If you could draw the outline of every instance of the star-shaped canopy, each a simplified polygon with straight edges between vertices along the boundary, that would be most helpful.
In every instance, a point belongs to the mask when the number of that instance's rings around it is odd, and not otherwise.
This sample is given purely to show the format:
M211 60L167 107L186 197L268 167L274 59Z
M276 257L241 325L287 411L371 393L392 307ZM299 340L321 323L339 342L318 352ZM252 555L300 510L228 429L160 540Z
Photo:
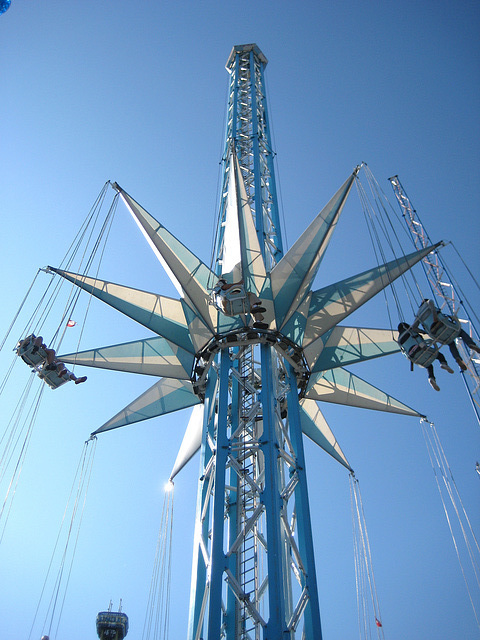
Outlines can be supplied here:
M350 467L317 404L327 402L413 416L422 414L346 370L346 366L400 351L392 330L356 327L340 325L348 316L423 258L438 245L426 248L314 291L311 287L356 176L356 171L348 178L291 248L270 271L265 265L237 159L233 154L229 170L228 212L223 242L223 276L231 282L240 281L246 290L262 301L264 321L269 327L264 336L273 335L272 342L292 346L292 358L300 354L308 368L308 379L303 388L300 406L302 431L344 466ZM161 379L97 430L96 434L189 407L202 404L203 400L193 382L199 355L207 353L212 342L248 327L251 320L247 314L228 315L212 302L212 290L220 277L215 273L118 185L112 184L121 197L177 289L181 298L176 299L53 268L56 273L149 329L155 337L59 356L63 362L156 376ZM197 451L201 443L202 409L200 405L193 413L172 472L172 478Z

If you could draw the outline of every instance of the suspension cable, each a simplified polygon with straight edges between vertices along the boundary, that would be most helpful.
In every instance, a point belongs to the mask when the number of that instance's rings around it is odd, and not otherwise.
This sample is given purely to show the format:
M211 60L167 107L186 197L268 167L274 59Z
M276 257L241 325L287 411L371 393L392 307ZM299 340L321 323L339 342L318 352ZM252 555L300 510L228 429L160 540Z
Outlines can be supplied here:
M93 233L98 221L102 204L103 204L108 183L107 182L102 191L103 195L100 206L97 211L94 224L92 226L80 263L79 272L82 276L86 276L98 253L100 250L100 256L97 267L96 277L99 271L104 254L106 243L107 242L113 221L119 196L117 192L115 196L105 218L90 254L86 260L87 249L92 239ZM56 348L59 348L65 334L66 328L65 321L69 319L75 308L81 292L79 288L72 283L71 291L58 327L52 339L53 342L59 335L61 327L63 326L63 331L58 340ZM82 272L80 268L83 264L85 260L85 265Z
M17 355L15 354L7 372L2 381L0 384L0 394L1 396L4 390L12 373L14 367L18 359Z
M376 244L371 237L375 236L375 241L381 254L383 262L387 261L383 246L384 241L389 248L396 260L399 254L404 258L406 257L402 242L392 221L392 217L398 220L398 216L381 189L367 165L363 163L362 165L374 204L372 204L366 194L363 186L357 177L357 187L359 183L363 191L362 202L367 223L374 230L370 233L372 244ZM408 302L413 313L417 310L419 301L425 297L418 282L413 273L409 269L408 274L412 280L413 288L405 271L399 278L403 283ZM396 304L399 318L404 319L398 295L394 283L390 281L390 288ZM402 225L398 227L403 233L406 240L415 247L411 238ZM383 241L380 240L380 234L377 230L377 225L382 234ZM395 250L393 239L398 247ZM387 204L390 214L387 210Z
M0 344L0 351L1 351L15 323L18 318L29 295L32 289L41 270L42 269L38 269L36 274L22 301L19 308L16 313L9 327L5 336Z
M66 270L70 269L83 243L85 246L78 269L80 271L88 247L91 242L94 231L97 225L109 182L106 182L81 226L63 259L61 260L59 268ZM44 324L57 298L63 283L60 279L56 281L52 278L44 293L31 316L24 331L27 332L29 327L38 335L41 331ZM87 233L90 228L88 236ZM57 329L56 336L59 329Z
M113 223L118 203L118 193L113 200L102 227L94 248L85 268L84 272L81 276L85 277L98 251L100 251L100 253L95 274L92 278L97 279L103 259L106 247ZM68 326L68 320L72 317L81 292L81 289L72 284L72 292L75 288L75 292L71 300L66 306L60 323L59 328L63 325L63 331L59 339L57 349L61 344ZM77 351L79 350L92 300L92 296L89 296L87 305L82 323L77 345Z
M106 182L89 213L77 233L66 254L60 263L60 269L69 270L84 244L83 252L77 270L81 273L83 265L85 274L95 257L105 232L112 211L111 207L95 241L92 238L99 223L99 219L109 183ZM64 281L60 279L56 280L52 278L30 317L21 335L25 335L29 332L39 335L58 297ZM58 337L66 316L75 304L78 298L79 292L73 293L77 288L72 284L71 291L56 331L50 341L51 345L58 348L59 344L55 346L54 342ZM87 252L93 241L93 245L88 258ZM45 268L39 270L49 272Z
M466 569L462 560L462 553L453 526L453 516L455 516L463 537L465 547L477 587L480 591L480 548L454 479L439 437L434 424L424 419L421 419L422 430L440 498L464 581L477 624L480 630L480 620L473 596ZM447 497L450 501L453 513L449 512Z
M459 303L463 308L470 323L473 328L473 324L467 306L470 310L470 312L475 318L478 327L480 324L480 320L476 312L470 304L461 287L457 279L447 271L447 266L442 262L443 269L448 273L448 276L455 288L461 294L461 299ZM477 288L480 288L479 284L460 254L452 242L449 243L454 250L472 279ZM478 333L476 330L475 332L478 337Z
M418 249L426 247L417 247L411 235L402 223L401 218L395 208L392 206L385 193L381 188L370 169L365 164L365 172L371 186L372 193L374 193L376 202L382 201L381 209L384 213L380 217L381 220L386 219L403 257L406 258L406 254L403 249L403 245L396 231L397 227L393 227L392 218L396 219L398 228L402 233L404 238L412 245L412 249ZM416 313L419 300L415 300L415 308L411 301L415 298L415 294L410 285L407 277L407 273L403 273L401 278L404 283L405 289L410 292L409 302L413 313ZM418 282L410 270L409 273L412 279L421 301L425 297ZM433 296L434 292L426 272L425 264L422 260L421 265L427 280L427 285ZM386 231L383 231L387 240L391 235ZM433 244L428 237L428 244ZM395 257L395 252L391 244L392 251ZM380 210L380 203L378 207Z
M77 503L77 509L81 503L81 510L75 538L74 545L63 592L63 596L55 633L55 636L58 637L58 632L62 616L73 567L74 560L76 553L79 539L80 529L83 519L86 504L86 500L91 478L93 468L93 464L97 442L96 436L93 436L84 444L88 447L89 442L93 440L94 445L90 449L90 454L88 458L84 463L82 468L83 474L83 478L81 484L79 481L80 493ZM75 519L77 510L72 514L72 524L69 530L72 530L73 520ZM53 610L52 612L52 622L53 620Z
M371 637L371 619L370 608L367 601L367 589L370 594L370 604L374 619L378 638L384 640L384 634L380 611L378 596L374 574L370 544L367 531L365 515L358 481L352 471L349 476L354 538L354 546L358 615L360 637L366 640Z
M463 258L454 245L452 241L450 244L451 244L458 256L464 266L479 290L480 290L480 284L471 271L463 259Z
M360 200L362 204L362 207L367 224L367 229L369 234L373 249L377 265L378 268L381 263L377 253L377 247L374 240L372 226L369 224L367 211L368 211L367 205L368 199L364 188L357 176L355 182ZM385 288L383 288L382 292L385 302L390 325L390 329L393 329L393 324ZM392 292L397 308L397 312L399 311L399 307L395 289L392 282L390 283Z
M33 384L34 376L29 376L28 380L16 405L11 418L7 424L3 433L0 439L0 444L3 448L0 458L0 482L3 480L8 466L11 461L16 446L21 436L22 430L18 435L18 429L28 398L28 396Z
M142 635L142 640L150 640L150 638L158 640L168 640L169 630L170 599L171 587L171 558L173 529L174 483L170 480L166 487L154 563L147 607Z
M2 441L8 432L8 438L0 460L0 481L5 477L5 473L13 458L14 453L20 448L14 468L12 472L3 503L0 510L0 520L3 520L1 528L0 543L2 542L15 495L25 459L40 406L40 404L45 387L43 384L37 391L25 418L22 427L18 429L32 384L34 377L30 376L24 391L15 411L14 415L6 429L2 437ZM23 440L20 445L22 433L25 434ZM10 426L13 420L13 425L10 430Z
M92 437L84 444L60 526L34 616L28 638L30 640L44 599L50 573L56 558L57 551L74 493L76 488L75 497L71 511L71 515L65 542L49 603L44 618L42 628L49 636L56 621L56 636L60 623L78 542L95 455L97 441L96 437ZM74 540L66 572L70 541ZM90 441L94 442L93 446L89 447ZM60 603L60 607L57 615L57 607Z

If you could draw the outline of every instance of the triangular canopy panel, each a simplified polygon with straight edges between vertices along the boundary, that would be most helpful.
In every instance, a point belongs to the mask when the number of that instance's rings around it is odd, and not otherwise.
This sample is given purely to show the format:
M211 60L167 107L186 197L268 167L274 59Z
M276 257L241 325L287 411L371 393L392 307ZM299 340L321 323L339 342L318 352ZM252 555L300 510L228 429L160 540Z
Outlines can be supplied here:
M311 343L305 350L305 355L310 368L314 372L327 370L340 366L344 366L398 352L400 348L395 338L396 333L391 330L336 326L318 340Z
M230 283L234 283L243 280L242 263L240 240L237 194L233 154L229 162L228 177L227 197L224 227L222 253L222 276Z
M300 401L300 415L302 431L306 435L335 459L348 469L352 470L336 439L319 408L314 400L304 399Z
M312 294L310 309L303 345L305 347L315 340L319 338L379 292L441 244L441 243L420 250L403 257L353 276L317 291Z
M154 337L146 339L75 353L58 356L61 361L68 363L127 372L150 375L161 377L190 380L194 359L193 354L182 349L161 337Z
M208 291L209 285L215 281L215 275L205 264L129 195L115 183L114 187L118 190L121 196L141 230L165 269L180 295L193 307L212 331L214 328L214 311L210 304L210 297Z
M156 333L185 349L194 352L192 342L185 317L184 309L181 301L149 292L128 287L103 280L48 267L52 271L58 274L124 314Z
M98 429L91 435L96 435L100 433L173 412L182 409L190 407L200 403L199 398L194 395L191 383L182 380L162 379L154 385Z
M175 462L170 475L171 481L180 472L200 448L202 439L203 419L204 409L204 405L195 405L188 424Z
M253 217L239 163L233 150L230 161L228 175L228 185L227 206L225 218L225 230L223 236L222 267L222 275L230 284L241 282L246 292L252 294L257 299L261 299L264 309L264 321L273 327L275 319L270 279L267 275L264 261Z
M404 404L355 375L342 368L338 368L322 373L313 374L310 379L305 396L308 399L339 404L349 406L403 414L418 417L424 417L420 413Z
M352 186L356 174L354 173L347 180L291 248L271 271L271 283L274 296L277 321L280 327L286 322L308 293L330 239Z
M264 289L266 274L265 264L263 258L254 222L238 160L235 155L234 162L234 171L237 195L240 240L242 263L242 269L243 277L246 289L259 296Z

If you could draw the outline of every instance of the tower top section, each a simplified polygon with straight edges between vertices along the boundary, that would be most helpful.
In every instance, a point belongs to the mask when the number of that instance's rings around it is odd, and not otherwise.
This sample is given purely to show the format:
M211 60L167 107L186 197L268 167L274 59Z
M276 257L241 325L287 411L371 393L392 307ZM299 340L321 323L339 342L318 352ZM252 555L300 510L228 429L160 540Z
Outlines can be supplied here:
M255 53L259 60L265 67L268 63L267 59L260 49L255 43L250 43L252 44L236 45L233 47L227 62L226 65L226 69L231 72L235 59L236 55L239 53L244 53L252 51Z
M233 219L232 215L228 216L229 204L234 201L227 195L233 192L230 184L232 155L234 150L240 166L241 178L244 184L246 205L250 208L254 221L260 249L266 267L269 272L281 257L283 253L273 163L274 153L272 148L264 76L267 59L255 43L233 46L225 68L229 74L229 94L227 112L225 147L222 161L224 174L219 220L216 239L216 273L226 275L223 263L227 247L225 232L227 218Z

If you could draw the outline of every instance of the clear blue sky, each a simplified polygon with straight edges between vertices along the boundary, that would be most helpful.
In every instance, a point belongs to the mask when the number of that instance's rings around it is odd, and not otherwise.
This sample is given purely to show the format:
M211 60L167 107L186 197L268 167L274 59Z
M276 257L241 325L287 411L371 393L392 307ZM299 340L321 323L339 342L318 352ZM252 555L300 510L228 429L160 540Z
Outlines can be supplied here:
M1 94L0 109L0 201L2 224L0 239L0 334L6 331L38 267L59 263L105 180L115 180L208 264L216 211L218 171L222 151L228 78L224 67L233 45L256 42L268 59L266 77L287 241L290 246L357 164L365 160L387 193L389 176L398 174L433 239L452 240L473 272L478 274L480 167L479 6L474 2L283 2L162 2L13 0L10 9L0 17ZM364 501L385 635L390 640L461 640L479 635L438 495L418 420L331 406L324 412L359 480ZM122 597L132 640L141 638L163 496L163 485L170 473L188 416L187 412L101 435L76 556L59 631L54 640L95 638L95 614ZM154 382L139 376L91 370L86 385L69 385L46 396L35 428L0 551L0 637L12 640L27 638L83 442L91 432ZM309 442L306 448L324 640L358 638L348 474ZM480 522L480 479L473 468L480 455L480 433L459 375L439 372L440 394L429 388L424 370L409 372L406 360L397 355L355 371L434 420L466 508L478 533ZM176 481L171 638L185 638L198 462L196 457ZM126 213L120 207L111 250L102 271L104 278L174 296L175 292ZM372 248L363 240L361 207L354 193L333 240L322 285L375 265ZM144 329L97 305L95 321L85 332L82 349L148 336ZM357 323L388 327L380 313L365 306ZM17 399L29 374L24 370L9 402ZM5 371L11 358L9 343L1 361ZM3 424L10 418L11 405L1 407ZM466 288L478 310L478 292Z

